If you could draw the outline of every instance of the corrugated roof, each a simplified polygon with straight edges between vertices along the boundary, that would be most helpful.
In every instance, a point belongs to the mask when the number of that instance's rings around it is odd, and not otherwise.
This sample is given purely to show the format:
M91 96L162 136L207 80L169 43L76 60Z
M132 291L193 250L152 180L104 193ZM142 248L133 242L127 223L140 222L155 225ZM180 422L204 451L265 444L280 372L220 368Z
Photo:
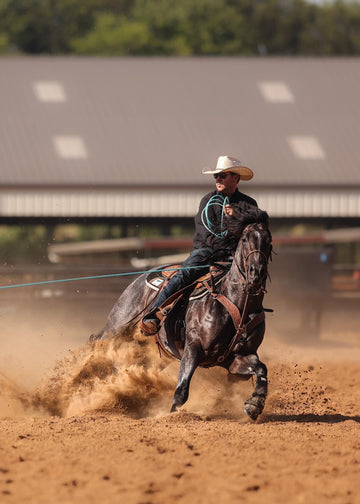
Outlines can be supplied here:
M140 188L129 191L125 189L110 189L102 188L91 190L72 188L68 189L60 188L48 188L44 189L28 188L5 190L0 188L0 216L7 217L52 217L56 218L127 217L193 217L196 213L204 191L187 189L149 190ZM343 217L347 218L360 217L360 192L357 188L329 189L322 189L290 188L286 189L268 188L259 189L253 186L248 193L257 200L260 207L267 210L272 218L283 217L293 218L306 217Z
M0 152L1 180L3 185L110 185L125 186L204 185L203 166L214 165L219 154L230 154L240 158L255 170L255 179L248 185L320 185L331 186L360 184L360 156L358 145L360 134L360 105L359 98L360 58L133 58L0 58ZM297 157L290 146L292 137L308 137L316 139L325 155L325 159ZM55 138L63 136L81 138L87 155L61 158L54 147ZM57 84L65 95L66 100L40 101L35 90L39 83ZM262 83L285 86L295 100L266 101L262 91Z
M359 98L360 58L136 58L4 57L0 60L0 216L43 217L189 216L195 214L201 194L214 185L212 177L201 175L204 166L215 166L218 155L229 154L239 158L256 172L253 180L241 185L241 189L254 197L274 217L328 216L360 217L360 103Z

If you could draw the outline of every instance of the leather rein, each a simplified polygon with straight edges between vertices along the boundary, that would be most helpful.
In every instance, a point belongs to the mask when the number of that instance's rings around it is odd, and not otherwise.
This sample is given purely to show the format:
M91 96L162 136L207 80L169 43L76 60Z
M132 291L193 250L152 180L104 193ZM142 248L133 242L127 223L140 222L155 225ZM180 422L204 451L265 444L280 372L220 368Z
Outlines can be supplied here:
M256 292L251 294L248 288L254 285L248 283L247 264L248 258L255 253L260 253L265 259L267 265L268 261L268 257L260 250L252 250L245 256L244 252L242 247L241 254L241 259L245 273L241 270L233 255L233 262L236 266L236 270L243 285L243 289L246 294L243 310L241 313L239 308L230 300L222 294L215 292L213 286L210 286L207 281L205 284L211 296L216 299L226 308L232 319L236 331L226 351L216 359L216 362L221 363L227 359L234 349L237 344L241 342L245 344L249 334L265 320L265 314L263 310L255 315L255 317L245 324L245 321L248 315L248 302L250 295L255 296L260 294L266 292L262 284ZM245 278L245 284L243 281Z

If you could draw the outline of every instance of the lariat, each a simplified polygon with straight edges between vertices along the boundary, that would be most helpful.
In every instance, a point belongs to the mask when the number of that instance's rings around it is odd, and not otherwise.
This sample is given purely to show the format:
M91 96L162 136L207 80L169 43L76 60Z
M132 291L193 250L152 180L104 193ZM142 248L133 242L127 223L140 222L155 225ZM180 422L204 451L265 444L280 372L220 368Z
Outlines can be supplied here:
M225 206L229 204L229 198L224 196L220 194L216 194L211 197L207 203L202 211L201 215L201 219L202 223L207 230L213 235L219 238L224 238L228 234L228 230L226 228L224 220L225 212ZM219 226L220 230L216 229L216 225L212 222L209 216L209 209L214 206L221 206L221 221Z

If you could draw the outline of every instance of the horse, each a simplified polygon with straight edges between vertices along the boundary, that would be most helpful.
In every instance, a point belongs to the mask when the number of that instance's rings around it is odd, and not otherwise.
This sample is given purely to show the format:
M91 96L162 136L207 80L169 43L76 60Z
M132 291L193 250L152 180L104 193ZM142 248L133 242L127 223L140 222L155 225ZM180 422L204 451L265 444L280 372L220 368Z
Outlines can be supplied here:
M173 306L155 338L160 348L168 355L180 361L178 379L170 412L176 412L188 399L191 379L197 367L221 366L228 371L230 379L248 380L252 375L256 377L253 395L244 403L244 411L252 420L256 420L264 408L268 385L266 365L259 359L257 351L263 340L265 332L265 319L263 301L268 275L268 265L272 252L272 240L267 213L251 205L234 208L234 216L226 218L226 225L229 235L234 242L234 251L229 267L219 282L206 282L207 288L206 294L201 296L184 295L182 300ZM134 330L134 321L139 321L142 315L153 301L157 293L146 284L148 273L142 273L123 292L108 315L104 329L99 334L90 336L90 340L98 339L105 340L131 334ZM179 321L181 321L183 336L180 341L174 335Z

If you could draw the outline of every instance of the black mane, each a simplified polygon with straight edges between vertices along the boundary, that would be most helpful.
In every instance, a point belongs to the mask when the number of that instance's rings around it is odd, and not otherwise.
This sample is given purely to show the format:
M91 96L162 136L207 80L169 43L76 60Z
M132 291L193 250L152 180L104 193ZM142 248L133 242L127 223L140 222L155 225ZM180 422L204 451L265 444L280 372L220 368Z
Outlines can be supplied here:
M232 207L234 210L234 216L226 218L226 227L230 235L240 238L245 228L250 224L263 224L267 229L269 225L269 218L268 213L253 205L243 202L237 204L233 204Z

